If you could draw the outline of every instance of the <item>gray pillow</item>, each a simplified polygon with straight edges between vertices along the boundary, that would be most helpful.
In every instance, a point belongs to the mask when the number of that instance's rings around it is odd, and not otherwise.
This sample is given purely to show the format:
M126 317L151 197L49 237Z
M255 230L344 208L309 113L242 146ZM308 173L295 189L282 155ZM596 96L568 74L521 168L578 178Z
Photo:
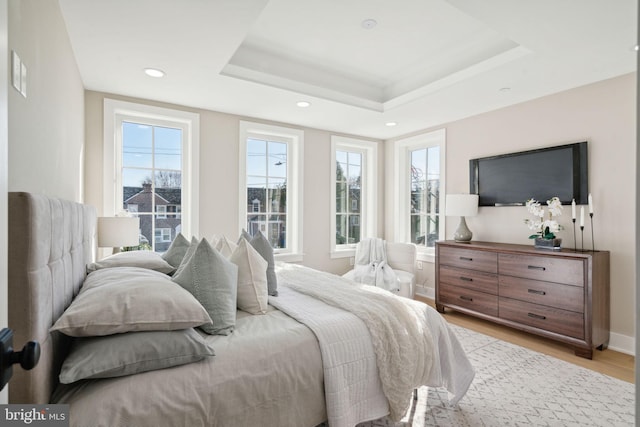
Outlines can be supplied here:
M238 270L237 266L228 260L209 244L203 237L192 256L188 259L179 273L173 276L172 280L191 292L207 311L212 320L212 324L202 325L201 329L209 334L227 335L231 333L235 326L237 302L237 282Z
M168 249L161 257L171 265L177 269L181 263L186 253L190 246L190 243L180 232L174 239Z
M198 326L212 322L207 312L191 293L174 283L164 274L151 270L129 267L103 269L93 272L86 279L78 295L50 330L59 331L67 335L76 337L108 335L132 331L175 330Z
M101 337L78 338L73 341L70 352L63 364L59 378L61 383L68 384L83 379L119 377L143 372L171 367L199 361L207 357L215 355L214 350L193 328L171 331L132 332Z
M275 272L275 261L272 246L262 232L258 232L258 234L253 237L250 242L251 244L263 258L267 261L268 265L266 273L267 274L268 292L269 296L277 296L277 280Z
M249 242L252 240L252 236L243 228L237 242L235 243L239 245L242 239L248 240L246 241Z
M167 274L172 273L176 268L164 260L160 254L150 251L129 251L114 254L94 263L88 264L86 268L87 273L107 268L122 267L138 267L158 271Z
M188 261L193 255L196 250L199 243L199 240L194 236L192 236L192 238L190 242L190 244L184 256L181 261L180 265L177 268L173 275L174 277L177 276L184 267Z

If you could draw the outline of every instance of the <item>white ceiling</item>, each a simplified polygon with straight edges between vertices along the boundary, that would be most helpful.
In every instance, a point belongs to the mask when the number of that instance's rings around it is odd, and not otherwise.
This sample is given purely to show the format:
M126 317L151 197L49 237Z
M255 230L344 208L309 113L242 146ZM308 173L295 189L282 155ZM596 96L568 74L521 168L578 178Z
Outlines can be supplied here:
M59 0L83 82L87 89L125 95L369 137L387 139L473 115L634 71L637 63L637 0L258 0ZM165 70L166 76L157 80L142 73L147 66ZM378 25L367 30L360 24L367 19L374 19ZM301 99L313 105L303 109L295 105ZM399 123L393 128L384 125L391 121Z

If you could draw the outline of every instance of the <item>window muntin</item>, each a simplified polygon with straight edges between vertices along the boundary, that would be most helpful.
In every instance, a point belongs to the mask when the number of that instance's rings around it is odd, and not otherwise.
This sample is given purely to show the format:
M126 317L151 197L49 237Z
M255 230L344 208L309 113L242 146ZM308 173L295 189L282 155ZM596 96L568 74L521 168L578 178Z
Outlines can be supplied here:
M336 150L335 154L336 158L336 166L335 185L336 193L335 204L336 226L336 245L355 245L360 241L361 237L360 222L359 218L361 214L360 207L362 184L362 168L363 154L359 152L353 152L340 150Z
M377 211L378 189L377 157L378 143L369 141L339 136L331 136L331 198L330 202L331 228L331 258L337 258L353 256L358 242L365 237L374 237L378 234L377 225Z
M246 230L252 235L262 232L267 238L274 249L287 249L287 238L286 234L287 226L287 174L288 148L286 143L267 139L247 138L246 158L247 186L246 190L247 210L247 217Z
M121 122L121 167L120 174L122 186L122 208L126 210L129 205L137 205L137 215L140 219L141 239L150 242L154 251L163 252L167 250L170 243L181 228L181 218L167 216L167 205L172 204L176 206L182 204L182 158L183 132L181 128L173 128L133 120ZM159 239L157 230L162 230Z
M394 171L393 186L395 190L393 197L393 240L401 242L412 242L418 245L418 258L429 262L435 254L434 241L444 239L445 220L444 209L445 187L445 175L446 132L444 128L426 133L399 140L394 143Z
M241 121L240 125L239 152L239 230L244 227L250 233L260 231L269 236L269 240L274 247L274 253L278 260L298 262L302 261L303 191L304 132L292 128ZM257 195L250 195L250 189L255 189Z
M440 234L440 223L441 211L439 202L440 198L440 146L410 150L410 166L411 197L410 220L411 228L410 235L412 243L432 248Z

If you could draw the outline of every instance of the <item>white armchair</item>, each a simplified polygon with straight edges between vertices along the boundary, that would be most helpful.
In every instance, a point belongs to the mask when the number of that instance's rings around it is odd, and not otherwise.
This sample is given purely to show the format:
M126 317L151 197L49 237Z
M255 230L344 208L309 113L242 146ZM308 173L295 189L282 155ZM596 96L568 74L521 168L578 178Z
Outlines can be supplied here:
M415 245L408 243L398 243L386 242L386 251L387 263L393 270L397 277L399 290L396 293L401 296L408 298L413 299L415 292L415 276L416 254L416 249ZM342 276L354 280L354 271L352 270Z

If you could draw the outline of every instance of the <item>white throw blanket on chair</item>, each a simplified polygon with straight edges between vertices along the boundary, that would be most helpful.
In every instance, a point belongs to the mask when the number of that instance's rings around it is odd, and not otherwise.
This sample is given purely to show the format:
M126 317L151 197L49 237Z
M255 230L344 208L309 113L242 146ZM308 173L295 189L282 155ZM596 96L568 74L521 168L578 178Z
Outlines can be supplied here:
M387 264L386 247L386 242L380 238L365 238L357 244L354 269L354 280L359 283L371 285L391 291L399 291L397 278L395 273L391 267Z

